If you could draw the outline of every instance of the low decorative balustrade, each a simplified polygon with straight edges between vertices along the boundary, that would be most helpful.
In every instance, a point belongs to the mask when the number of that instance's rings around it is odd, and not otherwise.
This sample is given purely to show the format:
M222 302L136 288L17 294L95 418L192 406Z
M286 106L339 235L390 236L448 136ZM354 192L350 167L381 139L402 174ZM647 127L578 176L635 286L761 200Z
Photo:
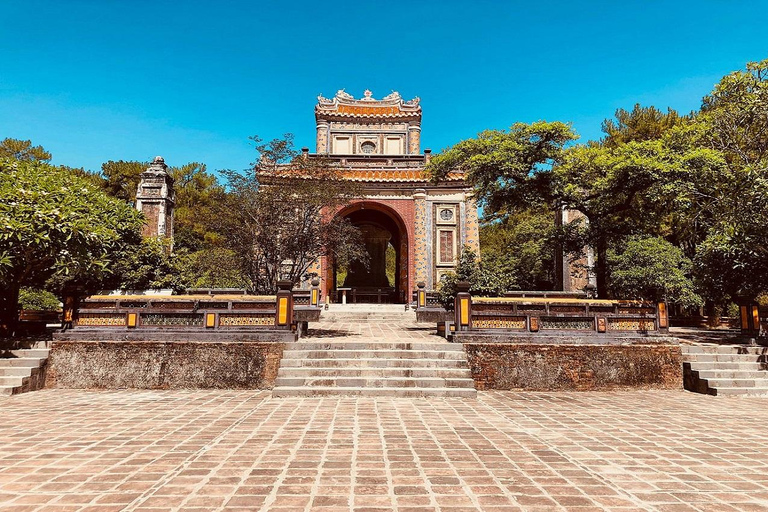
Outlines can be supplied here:
M655 333L668 332L669 320L665 303L656 304L638 301L606 300L559 297L472 297L464 285L454 300L453 331L496 331L528 333L555 333L559 332L578 333Z
M274 296L234 295L117 296L93 296L81 302L74 316L72 326L75 331L98 329L119 329L133 331L198 331L295 330L293 299L289 284L288 289L282 289Z

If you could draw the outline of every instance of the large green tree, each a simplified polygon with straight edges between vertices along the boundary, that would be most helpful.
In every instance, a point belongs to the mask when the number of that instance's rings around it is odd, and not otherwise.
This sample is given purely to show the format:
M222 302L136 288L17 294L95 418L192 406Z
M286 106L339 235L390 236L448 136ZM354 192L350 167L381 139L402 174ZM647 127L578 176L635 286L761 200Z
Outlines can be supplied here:
M569 125L561 122L541 121L529 124L516 123L508 130L490 130L482 132L475 138L462 141L432 158L425 170L435 182L444 179L450 172L463 171L467 182L474 190L474 197L483 208L486 219L501 218L536 204L547 203L552 167L558 164L562 158L564 146L578 137Z
M22 286L42 288L50 278L83 275L93 279L110 275L116 259L127 246L138 242L142 220L141 215L127 204L110 197L83 179L62 168L54 167L38 161L22 161L5 159L0 161L0 334L7 335L14 331L19 290Z

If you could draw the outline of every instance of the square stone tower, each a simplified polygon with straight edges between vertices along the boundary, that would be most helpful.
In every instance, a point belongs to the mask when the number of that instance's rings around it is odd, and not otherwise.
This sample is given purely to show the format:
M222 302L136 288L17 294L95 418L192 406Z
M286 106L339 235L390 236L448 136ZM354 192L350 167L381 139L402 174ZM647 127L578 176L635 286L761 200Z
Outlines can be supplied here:
M166 237L172 240L173 234L173 217L175 201L173 184L174 180L167 171L167 167L162 156L157 156L146 170L142 173L136 196L136 209L144 214L146 221L142 234L146 237Z

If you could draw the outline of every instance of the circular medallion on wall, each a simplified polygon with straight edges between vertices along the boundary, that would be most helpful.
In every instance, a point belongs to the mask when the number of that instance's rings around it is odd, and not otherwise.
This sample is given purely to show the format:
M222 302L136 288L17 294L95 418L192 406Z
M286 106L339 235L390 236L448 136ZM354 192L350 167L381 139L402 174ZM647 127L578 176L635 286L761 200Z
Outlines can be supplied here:
M374 142L368 141L366 141L361 144L361 152L365 154L371 154L375 152L376 146Z
M453 218L454 214L453 209L447 208L445 209L441 209L439 214L442 221L451 221Z

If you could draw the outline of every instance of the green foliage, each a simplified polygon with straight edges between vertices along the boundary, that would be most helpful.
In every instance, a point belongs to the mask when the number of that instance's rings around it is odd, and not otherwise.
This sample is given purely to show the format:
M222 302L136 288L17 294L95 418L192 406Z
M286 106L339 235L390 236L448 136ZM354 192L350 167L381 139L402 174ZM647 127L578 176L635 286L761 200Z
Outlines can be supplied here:
M26 286L42 288L51 277L70 282L83 279L93 282L113 275L115 261L126 248L138 241L142 222L141 215L124 202L112 198L65 168L54 167L41 162L2 160L0 164L0 245L3 249L0 259L3 263L0 267L0 330L12 331L19 287Z
M483 225L480 230L480 244L483 268L493 269L494 273L506 276L510 283L506 290L520 289L525 290L552 289L555 284L555 251L559 248L553 213L545 208L533 208L512 213L502 221Z
M508 130L490 130L480 133L477 138L465 140L433 157L425 170L434 181L445 179L448 174L457 170L464 171L466 181L474 190L474 196L480 205L485 206L485 217L504 217L511 210L529 207L533 203L541 202L543 196L546 202L549 189L549 176L551 167L559 162L565 145L578 137L569 125L564 123L539 121L531 124L516 123Z
M34 161L48 163L53 156L41 146L32 146L31 140L22 140L6 138L0 142L0 160L5 158L15 160L29 162Z
M608 254L608 263L612 269L610 287L614 296L624 299L642 299L655 302L664 300L675 303L687 308L702 306L703 300L695 291L690 275L693 265L680 249L662 238L633 236L623 241L622 251L611 250Z
M185 261L185 266L183 270L184 280L192 288L247 288L248 282L239 272L239 262L235 252L225 248L212 247L191 253Z
M438 299L446 309L452 310L454 298L457 292L457 282L466 281L470 283L470 294L481 296L498 296L511 289L515 286L511 276L498 268L486 265L484 261L479 261L477 255L471 247L465 246L462 250L457 267L454 272L450 272L444 275L438 286Z
M131 161L114 161L110 160L102 165L101 170L105 180L104 185L106 191L112 196L123 200L132 204L135 202L138 185L140 181L140 176L147 168L149 164L145 162Z
M61 309L60 300L53 294L45 290L24 287L19 291L18 303L21 308L25 310L46 311L57 311Z
M174 181L175 198L174 223L174 242L177 249L185 248L191 251L200 250L219 241L220 237L214 230L212 218L215 205L223 200L225 192L223 187L218 184L216 176L208 173L205 164L194 162L178 167L169 167L169 172Z
M124 290L172 289L176 292L183 291L192 284L184 270L189 267L190 255L185 251L170 252L166 240L157 238L144 238L138 247L124 253L115 266L115 274L120 276L119 287Z
M620 108L615 111L615 119L605 119L602 124L602 131L607 135L599 143L604 146L614 148L633 141L639 142L659 139L668 130L681 124L685 120L675 111L669 108L665 113L652 106L644 107L637 103L631 112Z

